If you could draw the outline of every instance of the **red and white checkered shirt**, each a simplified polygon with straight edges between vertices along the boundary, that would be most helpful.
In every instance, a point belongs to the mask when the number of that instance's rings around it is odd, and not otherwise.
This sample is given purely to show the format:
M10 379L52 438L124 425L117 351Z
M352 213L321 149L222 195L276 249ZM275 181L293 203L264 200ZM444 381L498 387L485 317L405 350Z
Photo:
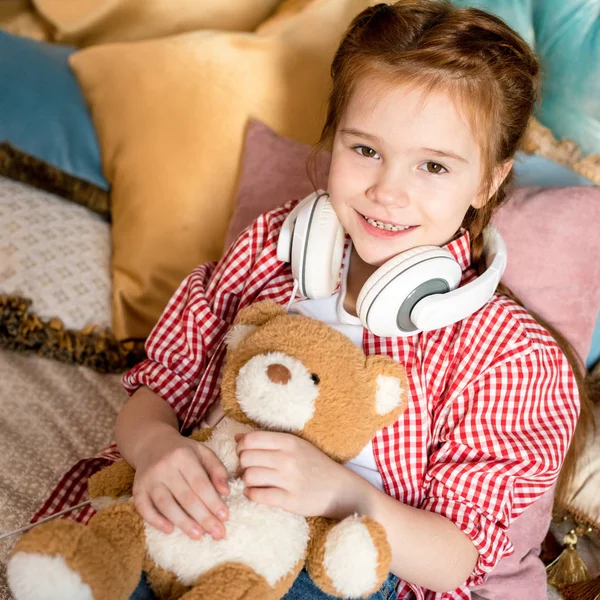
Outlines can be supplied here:
M404 503L447 516L470 538L480 553L475 569L465 585L449 593L437 593L400 581L397 597L433 600L470 598L469 586L480 584L501 558L513 552L506 532L507 526L554 483L557 477L578 418L579 402L576 382L567 360L551 336L524 309L498 293L485 307L461 322L442 329L405 338L382 338L363 330L363 349L366 354L387 354L404 365L410 378L409 406L398 422L380 431L373 441L374 456L387 494ZM276 245L281 224L297 200L260 216L235 242L221 261L199 265L179 287L147 341L148 359L132 369L122 380L129 393L144 385L155 391L173 407L185 432L200 422L208 407L217 400L225 350L224 337L240 308L269 298L285 305L291 298L293 283L290 267L276 258ZM33 521L85 500L87 477L120 457L114 445L93 458L80 461L64 477ZM446 246L463 268L463 284L476 276L470 266L470 243L466 231ZM86 523L94 512L89 506L70 517Z

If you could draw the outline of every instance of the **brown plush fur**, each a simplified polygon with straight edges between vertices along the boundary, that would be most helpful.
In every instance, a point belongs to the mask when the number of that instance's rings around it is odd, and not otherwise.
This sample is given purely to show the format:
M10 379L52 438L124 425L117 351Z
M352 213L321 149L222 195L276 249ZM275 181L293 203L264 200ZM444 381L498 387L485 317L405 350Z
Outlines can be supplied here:
M213 428L202 428L196 430L192 433L190 437L195 440L199 442L206 442L212 438Z
M314 517L309 519L311 531L309 548L307 554L306 569L315 583L324 591L329 594L336 593L331 580L325 571L324 566L325 544L327 535L337 523L337 521L321 517Z
M223 410L226 417L261 428L242 412L236 383L241 370L253 357L263 357L272 352L282 352L308 371L318 389L314 399L314 410L295 434L309 441L339 462L345 462L358 455L379 429L394 422L406 408L408 389L405 370L389 357L367 356L345 336L318 321L304 317L289 316L283 308L270 300L242 309L228 338L228 347L221 389ZM341 595L327 574L324 560L327 537L338 522L320 517L308 519L310 532L306 554L271 587L266 578L244 563L225 562L202 574L192 586L182 584L175 574L155 563L147 548L145 526L132 501L124 500L98 512L87 527L67 522L50 522L25 535L16 549L50 555L62 553L68 565L92 587L95 600L127 600L138 581L143 567L155 595L164 600L277 600L284 596L305 564L314 581L330 595ZM122 460L94 475L88 483L91 498L126 498L132 493L134 470ZM377 567L372 573L377 585L368 594L375 593L387 575L391 558L391 550L383 527L364 515L361 520L368 530ZM377 405L378 376L395 377L400 384L399 394L388 407ZM286 366L270 362L267 371L275 377L277 385L286 386L291 376ZM197 429L191 437L197 441L208 443L218 428ZM225 448L232 442L233 430L225 428L218 435L215 448ZM344 547L343 536L333 538ZM387 410L387 414L379 414L377 410ZM390 404L387 396L382 405Z
M214 568L202 576L201 580L188 593L183 596L181 600L205 600L209 598L213 600L279 600L290 587L303 566L299 563L291 574L280 581L278 586L272 589L265 579L248 566L239 564L227 563Z
M14 553L21 552L39 553L42 548L44 553L49 556L62 556L69 568L79 574L83 582L92 588L95 600L128 600L139 582L145 546L142 521L132 503L114 505L96 514L91 520L88 526L65 520L55 521L50 528L37 527L21 538L14 549Z
M131 495L135 475L135 471L129 464L124 461L118 461L92 476L88 481L88 490L91 498L96 498L106 496L117 498L122 496Z
M146 574L149 584L154 594L161 600L176 600L181 598L192 588L183 584L177 579L176 575L159 566L146 554L143 565L143 569Z

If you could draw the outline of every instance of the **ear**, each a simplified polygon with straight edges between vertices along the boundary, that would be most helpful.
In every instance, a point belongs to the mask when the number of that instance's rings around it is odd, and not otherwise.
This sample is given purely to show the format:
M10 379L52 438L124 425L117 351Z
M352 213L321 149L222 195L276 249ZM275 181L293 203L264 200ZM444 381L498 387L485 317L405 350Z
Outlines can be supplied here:
M472 204L473 208L478 209L482 208L487 202L497 191L508 175L514 164L514 159L510 159L502 163L501 163L495 167L492 177L493 179L492 185L489 191L488 197L484 197L480 193Z
M366 368L370 377L376 382L376 386L373 411L377 419L378 429L395 422L408 406L408 382L406 372L403 366L388 356L371 355L366 358Z
M232 327L226 335L225 341L229 350L234 350L245 337L275 317L287 315L286 311L282 306L271 300L265 300L249 306L240 310L236 318Z

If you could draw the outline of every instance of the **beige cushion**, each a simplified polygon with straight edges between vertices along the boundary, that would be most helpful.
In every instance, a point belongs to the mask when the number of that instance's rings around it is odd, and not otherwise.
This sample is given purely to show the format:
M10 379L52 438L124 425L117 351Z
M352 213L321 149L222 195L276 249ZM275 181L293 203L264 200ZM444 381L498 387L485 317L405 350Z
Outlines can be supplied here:
M103 372L122 372L143 358L142 342L117 342L111 330L111 274L110 267L111 245L110 223L86 208L25 184L0 177L0 347L35 353L69 363L84 364Z
M251 31L268 16L276 6L279 0L33 0L39 14L51 24L55 40L82 46L110 42L148 39L201 29L214 29Z
M101 145L104 172L112 184L113 254L113 327L118 338L146 336L181 280L199 263L220 257L228 224L231 217L245 131L249 117L257 117L279 133L309 144L315 142L320 132L329 85L329 67L336 48L351 18L372 2L368 0L316 0L289 18L283 19L265 35L223 32L201 32L140 43L98 46L73 54L70 60L89 103Z
M82 457L91 456L110 443L117 413L126 397L118 375L101 375L86 368L62 364L42 358L0 350L0 532L6 532L27 524L35 511L52 490L63 473ZM18 536L0 539L0 600L12 600L5 578L5 563Z
M110 297L111 283L109 266L110 256L110 226L105 220L83 207L27 185L0 176L0 295L23 297L32 301L31 309L42 320L60 319L67 329L80 330L92 325L109 329L111 322Z

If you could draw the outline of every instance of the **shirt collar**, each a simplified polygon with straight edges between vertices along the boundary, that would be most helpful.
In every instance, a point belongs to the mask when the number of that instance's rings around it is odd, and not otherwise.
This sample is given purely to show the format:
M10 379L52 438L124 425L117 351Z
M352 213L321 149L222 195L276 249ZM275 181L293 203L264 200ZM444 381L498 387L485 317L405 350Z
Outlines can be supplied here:
M453 256L460 266L463 273L471 266L470 237L468 231L465 229L461 228L452 241L442 247L449 251Z

